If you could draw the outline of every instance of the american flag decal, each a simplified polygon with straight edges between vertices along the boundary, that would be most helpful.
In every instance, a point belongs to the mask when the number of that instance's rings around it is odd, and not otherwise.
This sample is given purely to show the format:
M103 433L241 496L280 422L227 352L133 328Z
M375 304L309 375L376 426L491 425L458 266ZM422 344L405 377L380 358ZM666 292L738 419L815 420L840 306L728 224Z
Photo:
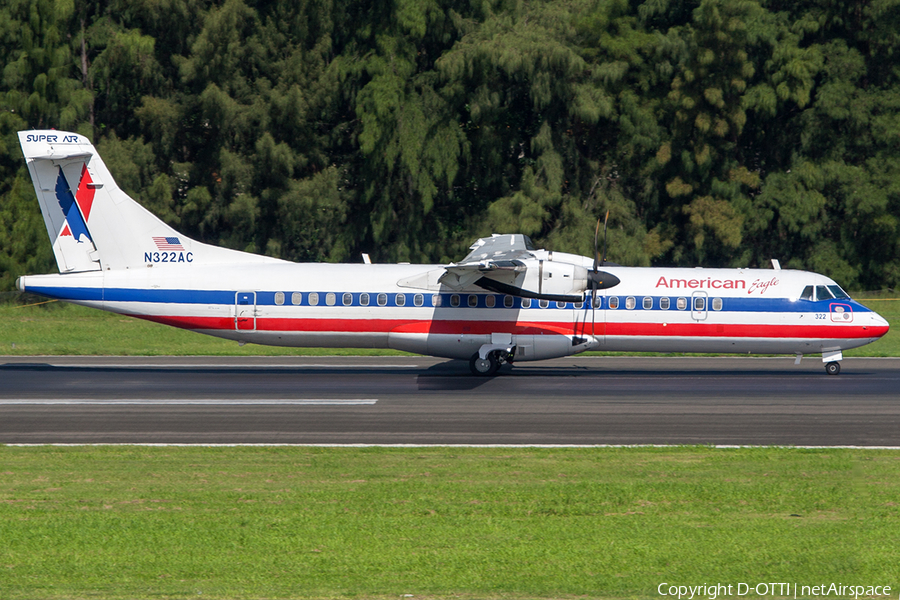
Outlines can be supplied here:
M152 237L153 240L159 250L172 251L184 251L184 248L178 237Z

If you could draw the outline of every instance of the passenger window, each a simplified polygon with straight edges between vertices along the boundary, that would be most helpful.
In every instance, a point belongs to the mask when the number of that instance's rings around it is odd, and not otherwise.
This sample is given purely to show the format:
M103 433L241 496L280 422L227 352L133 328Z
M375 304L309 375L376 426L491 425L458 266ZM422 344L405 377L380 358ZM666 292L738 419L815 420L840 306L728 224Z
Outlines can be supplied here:
M493 308L495 305L496 299L495 301L495 296L491 295L487 295L485 299L486 307L489 308Z
M626 298L625 308L629 310L634 309L636 305L636 302L635 297L630 296Z
M826 286L816 286L816 299L821 301L822 300L826 300L833 299L833 296Z
M399 293L401 294L396 294L395 301L397 306L405 306L406 302L405 294Z
M294 292L291 297L291 301L293 305L300 305L302 302L302 294L298 292Z
M368 306L370 298L368 293L361 293L360 296L360 305L363 306Z
M328 293L327 292L325 302L326 300L326 305L330 306L334 305L336 301L336 297L334 293Z
M556 307L562 309L564 309L566 306L566 302L556 301Z
M504 307L509 308L513 308L514 304L514 299L512 296L506 295L508 296L504 296Z
M850 299L849 295L845 292L839 286L835 285L829 285L828 288L832 293L836 299Z
M343 305L347 306L352 305L353 297L352 298L352 293L344 293L343 296L342 301Z
M679 310L683 310L687 308L687 298L679 298L679 299L675 301L675 307Z
M477 307L478 303L478 299L476 295L469 295L467 299L467 303L469 307Z
M522 299L522 308L523 308L527 309L532 307L531 306L532 302L530 298L526 298Z
M660 309L664 310L668 310L670 307L670 298L666 297L661 297L660 300L659 305L660 303Z
M600 309L602 306L602 297L600 296L595 296L593 299L593 308L596 309Z
M574 308L577 310L583 309L584 303L583 301L581 302L574 303Z
M283 292L276 292L275 295L274 300L276 305L282 305L284 304L285 296Z
M693 302L695 311L701 311L705 309L705 302L706 298L702 296L695 296Z
M813 300L813 286L806 286L801 294L800 299L805 300Z
M609 297L609 308L612 309L618 309L619 305L619 300L617 296L612 296L614 297Z
M308 296L308 300L310 305L314 306L318 305L319 298L318 293L314 292L310 292Z
M549 304L549 301L545 299L541 299L540 301L539 299L539 304L540 308L548 308Z
M424 296L421 294L415 294L414 299L414 305L418 307L419 307L423 306L424 302Z
M652 309L653 305L653 301L652 297L644 297L642 303L643 309L647 310Z
M451 306L454 307L459 307L460 305L460 296L456 294L452 294L454 295L451 295Z
M377 296L377 304L380 306L386 306L387 302L387 294L383 293L379 293Z
M721 311L723 307L723 302L722 298L714 298L712 302L712 307L714 311Z
M432 305L435 307L440 307L442 304L441 296L439 294L436 294L432 295Z

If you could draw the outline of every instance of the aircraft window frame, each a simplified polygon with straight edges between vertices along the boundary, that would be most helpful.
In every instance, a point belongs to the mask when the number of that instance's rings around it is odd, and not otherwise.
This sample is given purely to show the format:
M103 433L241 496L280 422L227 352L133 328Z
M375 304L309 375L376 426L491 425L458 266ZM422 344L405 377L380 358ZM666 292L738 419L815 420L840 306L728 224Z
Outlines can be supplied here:
M565 309L567 303L562 301L556 301L556 308L561 309Z
M467 306L471 308L476 308L478 305L478 299L477 295L473 294L469 294L467 298Z
M325 298L325 302L327 306L334 306L336 302L336 297L335 293L331 292L327 292Z
M376 298L377 305L382 307L387 305L387 302L388 298L386 293L379 293Z
M651 310L653 307L653 298L649 296L644 296L642 302L642 308L645 310Z
M522 308L528 309L531 308L532 303L530 298L523 298L521 304Z
M633 296L627 296L625 302L625 306L626 310L631 310L635 309L636 305L636 298Z
M487 308L494 308L496 304L496 300L494 295L487 295L485 298L485 304Z
M830 300L834 299L832 294L830 290L828 290L827 286L823 285L817 285L815 290L816 294L816 300L819 301L826 300ZM820 290L824 290L827 295L824 294L820 297Z
M460 296L457 294L452 294L450 298L450 303L451 307L459 307L460 305Z
M353 294L348 292L347 292L343 294L342 295L342 303L344 306L348 306L352 305L353 301Z
M699 295L693 297L692 307L694 311L702 311L706 310L706 296Z
M676 301L676 306L677 310L685 310L688 308L687 299L686 297L678 297Z
M319 294L316 292L310 292L308 295L308 299L309 305L313 306L317 306L319 302Z
M715 311L721 311L723 308L723 299L719 297L714 297L712 300L712 309Z
M826 286L832 294L837 300L851 300L850 296L838 285L828 285Z
M670 298L668 297L661 297L659 301L659 305L661 310L669 310L670 306Z
M809 285L804 287L804 288L800 295L799 299L803 300L814 301L814 294L815 286Z
M505 308L513 308L515 302L513 297L509 295L505 295L503 303Z
M438 307L442 306L442 298L440 294L433 294L432 297L432 306L434 307Z
M579 310L581 310L584 306L584 301L578 301L580 302L573 303L573 305L574 309Z
M612 297L608 297L608 304L609 308L613 310L617 310L619 306L619 297L617 296L610 296Z
M592 301L593 307L593 309L598 309L602 308L603 297L598 295L594 297Z
M293 292L291 296L291 304L297 306L302 304L302 293L298 292Z
M541 309L545 309L549 307L549 300L543 299L539 299L539 306Z
M406 297L404 293L397 293L395 296L395 305L399 307L405 306L406 304Z
M415 294L413 300L414 306L418 307L422 307L424 304L424 296L421 294Z
M279 291L275 293L274 298L274 302L275 304L280 306L284 304L285 298L284 292Z
M370 297L369 293L361 293L359 297L359 301L361 306L368 306L370 301Z

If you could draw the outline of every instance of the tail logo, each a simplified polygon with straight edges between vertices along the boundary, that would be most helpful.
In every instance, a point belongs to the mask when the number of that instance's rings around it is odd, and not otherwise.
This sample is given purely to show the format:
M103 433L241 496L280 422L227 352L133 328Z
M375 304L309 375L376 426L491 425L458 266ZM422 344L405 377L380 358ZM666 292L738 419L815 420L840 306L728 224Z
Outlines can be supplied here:
M89 242L93 243L87 224L93 203L95 191L92 185L92 180L86 166L83 164L80 180L74 197L63 171L60 167L55 189L57 199L65 217L65 224L59 235L61 237L72 236L78 243Z

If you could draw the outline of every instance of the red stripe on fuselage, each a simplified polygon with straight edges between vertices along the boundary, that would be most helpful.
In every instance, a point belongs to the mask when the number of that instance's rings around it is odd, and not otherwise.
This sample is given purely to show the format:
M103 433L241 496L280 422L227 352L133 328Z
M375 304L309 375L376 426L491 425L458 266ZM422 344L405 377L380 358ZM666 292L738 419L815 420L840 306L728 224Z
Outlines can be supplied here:
M408 333L464 335L487 335L493 333L508 333L516 335L601 335L631 337L694 337L838 339L874 338L884 336L890 328L886 326L828 325L719 324L713 323L646 323L566 324L555 322L539 322L426 320L414 321L394 319L317 319L256 317L256 330L268 332L325 333ZM217 317L130 315L147 320L186 329L219 330L235 330L235 317Z

